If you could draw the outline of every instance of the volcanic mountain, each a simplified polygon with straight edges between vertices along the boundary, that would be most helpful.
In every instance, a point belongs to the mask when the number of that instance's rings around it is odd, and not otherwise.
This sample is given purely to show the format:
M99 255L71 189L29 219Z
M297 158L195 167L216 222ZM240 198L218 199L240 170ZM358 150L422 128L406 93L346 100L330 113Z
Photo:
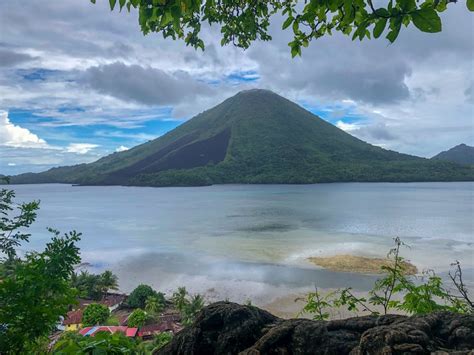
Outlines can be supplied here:
M437 160L441 160L454 162L460 164L469 164L474 165L474 147L464 144L460 144L446 151L442 152L431 158Z
M474 169L449 162L431 160L398 153L367 144L323 120L294 103L270 91L264 90L250 90L241 92L218 105L200 114L163 136L129 150L104 157L93 163L51 169L43 173L18 175L12 178L12 183L37 183L54 182L97 185L115 185L177 186L231 183L297 183L387 181L433 181L474 180Z

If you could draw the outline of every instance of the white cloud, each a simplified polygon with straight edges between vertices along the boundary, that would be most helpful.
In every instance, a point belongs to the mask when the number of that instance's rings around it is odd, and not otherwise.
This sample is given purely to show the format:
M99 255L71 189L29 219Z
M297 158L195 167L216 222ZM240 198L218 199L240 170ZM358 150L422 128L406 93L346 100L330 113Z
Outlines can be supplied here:
M66 152L71 153L82 154L80 155L86 154L93 149L98 147L100 146L96 144L84 143L70 143L65 149Z
M351 123L346 123L342 121L337 121L336 126L341 129L348 132L356 130L360 128L360 125Z
M0 111L0 145L5 146L21 148L47 148L49 147L46 141L42 139L27 129L14 124L10 120L8 116L8 112L4 111Z
M129 148L122 145L118 147L117 147L115 151L116 152L122 152L128 150L129 150Z

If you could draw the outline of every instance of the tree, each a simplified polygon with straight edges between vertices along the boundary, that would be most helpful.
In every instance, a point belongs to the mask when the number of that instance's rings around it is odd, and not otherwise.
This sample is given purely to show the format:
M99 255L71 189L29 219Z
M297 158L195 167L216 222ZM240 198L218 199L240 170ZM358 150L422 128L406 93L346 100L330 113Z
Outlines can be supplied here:
M141 284L135 288L129 296L127 300L128 305L133 308L140 308L145 309L146 300L151 296L157 297L164 301L164 295L161 293L157 293L152 287L148 285Z
M100 325L106 322L110 315L110 312L107 306L100 304L89 304L85 309L83 313L82 320L83 325L86 326Z
M118 277L109 270L105 270L100 276L100 284L104 297L106 296L109 290L118 290Z
M172 301L175 307L180 311L184 310L185 307L187 303L187 299L188 293L185 287L178 287L178 290L173 293L172 297Z
M183 324L187 325L193 322L197 314L204 306L204 299L201 295L197 294L190 297L185 287L179 287L177 291L173 293L172 300L174 305L179 311L181 315Z
M127 325L130 327L142 327L145 323L148 318L148 316L146 312L141 309L138 308L133 311L130 315L127 321Z
M205 43L200 37L200 31L203 24L220 25L222 36L221 45L231 44L246 49L256 40L268 41L272 39L268 31L273 15L280 15L285 19L282 25L282 31L291 28L294 38L289 44L292 56L301 55L301 47L307 47L310 41L337 32L361 40L372 37L379 38L385 31L387 39L391 42L395 41L403 25L408 26L412 23L420 31L431 33L441 32L442 24L439 16L454 0L393 0L383 2L383 6L376 7L373 0L330 0L326 1L314 0L301 1L293 0L249 0L245 1L231 0L224 1L208 0L172 0L168 1L128 0L118 0L118 7L122 10L125 6L130 12L132 8L138 10L138 22L144 35L154 32L162 34L164 38L182 39L188 45L198 48L204 49ZM466 0L468 11L474 11L474 0ZM111 11L117 6L117 0L109 0ZM93 4L97 0L90 0Z
M74 273L71 278L71 286L77 289L79 293L79 296L85 298L95 300L100 300L102 295L102 290L100 284L100 275L91 274L87 271L81 271L81 273L79 274Z
M149 296L146 300L145 305L145 309L148 313L152 314L156 314L160 312L164 309L165 305L165 304L164 300L157 296Z
M118 280L117 276L107 269L106 271L99 275L95 274L91 274L87 271L83 271L79 274L74 273L71 279L71 285L79 291L79 295L82 297L95 300L99 300L105 297L110 289L114 290L118 290Z
M0 192L0 253L4 253L11 262L16 256L16 248L21 245L21 241L29 241L30 234L22 231L22 229L27 228L35 221L39 207L39 201L33 201L16 205L13 201L15 197L15 193L13 190L1 189ZM9 215L17 209L18 214L14 216Z
M69 305L75 303L76 293L70 286L69 279L73 272L73 266L80 262L79 249L76 245L80 238L80 234L73 231L61 237L58 231L51 230L54 236L42 253L29 253L24 260L18 260L13 270L13 274L2 279L0 283L0 322L3 326L0 332L0 353L36 353L36 346L55 328L60 316L66 314Z

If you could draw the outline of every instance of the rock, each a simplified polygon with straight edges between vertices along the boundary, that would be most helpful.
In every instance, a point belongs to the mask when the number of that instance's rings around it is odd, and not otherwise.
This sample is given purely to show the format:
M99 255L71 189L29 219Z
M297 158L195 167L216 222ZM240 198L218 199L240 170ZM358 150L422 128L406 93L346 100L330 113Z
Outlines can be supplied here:
M368 316L329 321L315 321L304 319L282 320L254 306L244 306L227 302L218 302L204 308L193 324L176 335L170 344L154 353L159 355L170 354L204 355L220 354L260 355L269 354L289 355L294 354L339 354L362 355L381 354L385 355L406 354L474 354L474 315L463 315L446 312L434 313L427 315L410 317L398 315Z

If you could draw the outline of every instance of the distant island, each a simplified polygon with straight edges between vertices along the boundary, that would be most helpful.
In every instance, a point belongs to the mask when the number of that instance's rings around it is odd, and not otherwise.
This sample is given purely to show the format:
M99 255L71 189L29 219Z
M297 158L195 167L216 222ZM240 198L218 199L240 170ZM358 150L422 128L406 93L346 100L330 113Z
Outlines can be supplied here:
M179 186L190 186L233 183L254 184L304 184L334 182L402 182L425 181L474 181L474 167L436 159L427 159L399 153L374 146L354 137L290 101L270 91L255 89L241 92L218 105L200 114L163 136L123 152L115 153L88 164L54 168L41 173L27 173L11 177L11 183L65 183L87 185Z
M453 162L460 164L474 165L474 147L464 144L460 144L446 151L444 151L431 158L437 160L441 160Z

